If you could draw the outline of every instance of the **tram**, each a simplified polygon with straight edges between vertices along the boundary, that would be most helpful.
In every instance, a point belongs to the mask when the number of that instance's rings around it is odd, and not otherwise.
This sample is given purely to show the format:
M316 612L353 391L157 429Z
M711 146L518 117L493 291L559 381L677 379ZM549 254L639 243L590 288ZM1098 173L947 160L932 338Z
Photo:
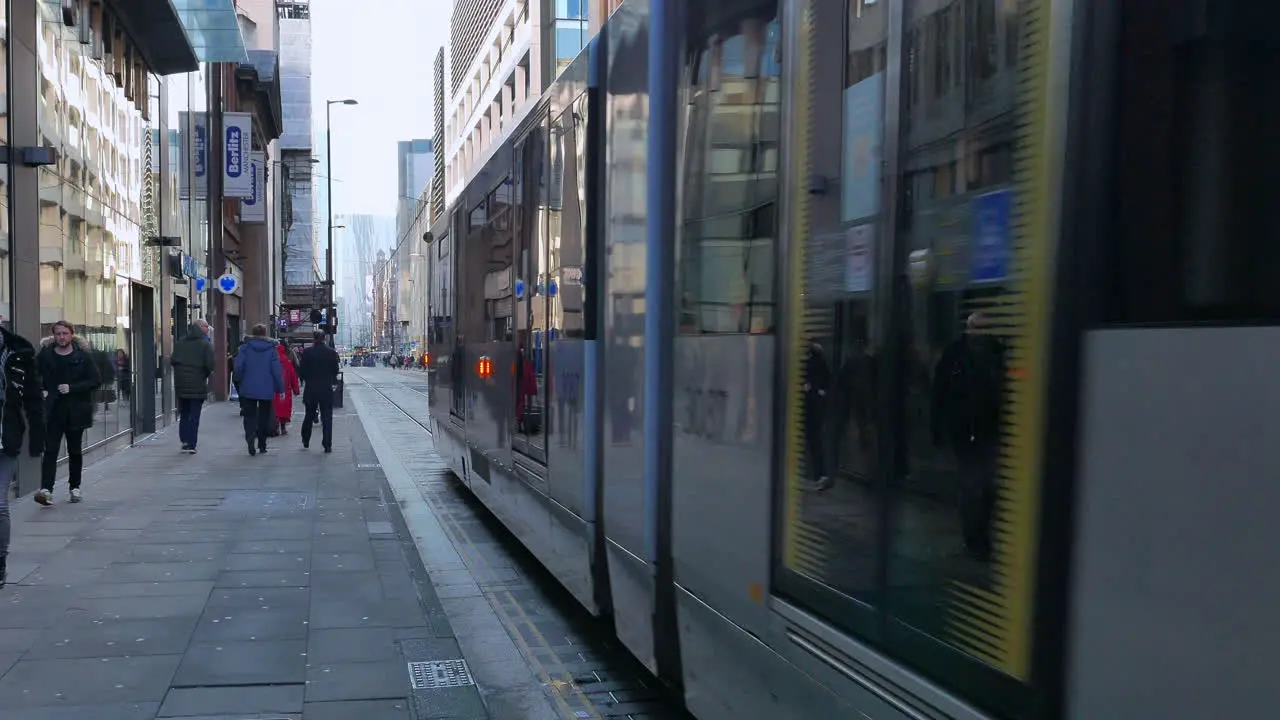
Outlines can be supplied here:
M1280 410L1280 245L1273 234L1280 106L1269 84L1280 57L1276 6L1239 0L687 0L676 28L659 28L680 60L676 87L649 87L650 3L628 0L522 120L504 133L431 234L430 420L437 448L462 481L590 611L611 623L619 640L703 720L810 718L1108 719L1268 716L1279 590L1266 571L1280 556L1280 526L1266 521L1280 468L1272 421ZM666 133L676 161L670 197L656 178L666 165L650 152L651 133Z

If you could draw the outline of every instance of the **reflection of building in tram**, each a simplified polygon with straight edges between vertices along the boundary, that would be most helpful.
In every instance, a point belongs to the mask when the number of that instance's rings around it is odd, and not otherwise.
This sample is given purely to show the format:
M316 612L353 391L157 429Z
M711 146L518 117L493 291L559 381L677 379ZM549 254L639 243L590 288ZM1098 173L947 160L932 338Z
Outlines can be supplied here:
M687 128L681 243L681 286L680 327L687 333L757 333L770 331L774 327L773 256L777 233L778 105L780 98L777 24L746 17L711 39L701 53L693 75Z

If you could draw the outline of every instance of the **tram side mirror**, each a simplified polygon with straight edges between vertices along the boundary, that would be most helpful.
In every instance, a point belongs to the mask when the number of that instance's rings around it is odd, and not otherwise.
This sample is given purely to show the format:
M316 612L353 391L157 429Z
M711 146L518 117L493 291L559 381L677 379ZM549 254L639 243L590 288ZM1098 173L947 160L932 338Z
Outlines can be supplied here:
M434 237L432 231L425 231L422 236L422 240L427 243L430 243L434 241Z

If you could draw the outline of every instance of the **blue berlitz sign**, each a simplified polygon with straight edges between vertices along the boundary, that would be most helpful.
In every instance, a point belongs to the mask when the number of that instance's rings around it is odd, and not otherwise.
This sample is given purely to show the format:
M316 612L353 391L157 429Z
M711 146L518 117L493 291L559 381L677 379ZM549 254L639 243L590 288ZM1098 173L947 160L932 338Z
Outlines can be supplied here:
M225 294L230 294L235 292L238 286L238 281L234 275L228 273L218 277L218 289Z
M208 283L205 277L198 277L195 281L195 286L196 292L203 292L206 290Z
M971 282L995 282L1004 280L1009 274L1011 249L1010 226L1012 193L1008 190L999 190L979 196L973 200L970 276Z
M241 127L229 124L226 128L225 148L226 160L226 174L232 178L239 178L244 172L243 164L244 156L242 144L243 140Z

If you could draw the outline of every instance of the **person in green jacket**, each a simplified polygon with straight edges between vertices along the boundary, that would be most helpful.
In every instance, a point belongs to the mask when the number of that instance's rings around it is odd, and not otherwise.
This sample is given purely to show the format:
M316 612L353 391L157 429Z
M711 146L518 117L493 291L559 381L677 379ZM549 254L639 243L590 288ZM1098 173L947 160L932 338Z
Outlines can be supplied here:
M176 343L172 356L175 392L179 407L179 434L183 453L195 454L202 406L208 394L208 381L214 371L214 355L211 342L207 339L209 324L202 319L189 326L186 336Z

